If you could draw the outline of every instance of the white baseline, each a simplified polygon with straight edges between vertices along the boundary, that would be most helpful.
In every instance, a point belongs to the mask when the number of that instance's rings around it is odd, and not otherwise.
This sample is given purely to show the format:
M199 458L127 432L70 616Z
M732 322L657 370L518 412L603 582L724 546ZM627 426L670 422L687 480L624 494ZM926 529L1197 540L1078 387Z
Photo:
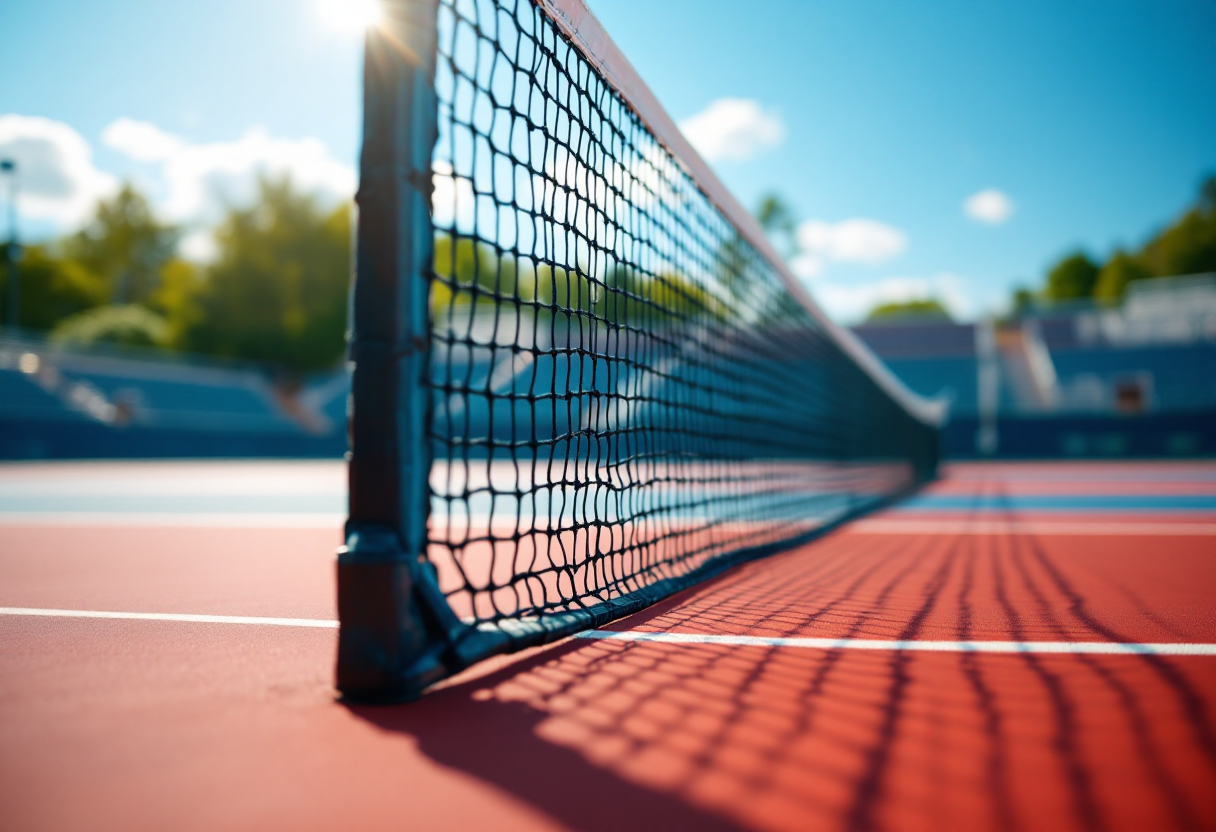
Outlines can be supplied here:
M986 641L925 641L746 636L740 635L710 635L683 633L595 630L576 634L577 639L698 645L742 646L826 650L914 651L929 652L1142 655L1181 656L1216 656L1216 644L1194 643L1032 642ZM0 615L17 616L156 621L214 624L254 625L334 629L340 625L335 620L194 614L156 613L0 607Z

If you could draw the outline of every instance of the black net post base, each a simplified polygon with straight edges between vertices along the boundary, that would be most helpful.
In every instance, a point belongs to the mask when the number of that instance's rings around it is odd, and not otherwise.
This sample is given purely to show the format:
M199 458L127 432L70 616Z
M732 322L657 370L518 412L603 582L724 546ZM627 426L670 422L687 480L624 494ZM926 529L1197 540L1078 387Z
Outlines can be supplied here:
M355 701L404 701L416 698L425 688L454 671L445 647L444 625L453 624L427 612L424 596L426 583L434 581L425 562L403 555L393 529L352 529L338 555L337 576L340 629L336 684L345 698Z

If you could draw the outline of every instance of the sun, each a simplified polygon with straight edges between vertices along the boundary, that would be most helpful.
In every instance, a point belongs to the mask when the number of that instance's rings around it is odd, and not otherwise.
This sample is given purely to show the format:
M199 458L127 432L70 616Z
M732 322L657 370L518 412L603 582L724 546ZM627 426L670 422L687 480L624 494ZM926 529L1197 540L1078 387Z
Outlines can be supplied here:
M383 17L382 0L314 0L314 8L319 19L326 27L336 31L351 33L358 33L379 23Z

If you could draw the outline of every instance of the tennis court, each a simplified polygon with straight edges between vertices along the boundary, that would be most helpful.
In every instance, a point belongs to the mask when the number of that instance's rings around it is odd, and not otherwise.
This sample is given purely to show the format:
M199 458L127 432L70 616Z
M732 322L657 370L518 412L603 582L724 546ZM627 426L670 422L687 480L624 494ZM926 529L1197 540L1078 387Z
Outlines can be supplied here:
M399 0L371 4L363 60L363 132L345 359L329 382L347 408L297 426L346 426L345 461L43 462L0 466L0 829L465 830L1202 830L1216 827L1216 462L942 463L951 394L917 395L854 334L826 315L765 232L696 150L581 0ZM136 425L83 381L61 389L54 367L23 351L10 380L82 438L75 456L154 455L148 439L176 439L189 457L207 449L149 413ZM976 453L997 452L1000 377L975 330ZM1182 424L1162 447L1196 455L1203 446ZM36 431L14 446L33 456L52 456ZM215 422L201 400L193 424Z
M334 547L340 542L345 470L339 462L9 464L0 476L0 827L7 829L759 829L1211 829L1216 820L1216 470L1211 463L954 465L919 495L784 554L752 562L597 631L479 665L411 704L352 707L335 698Z

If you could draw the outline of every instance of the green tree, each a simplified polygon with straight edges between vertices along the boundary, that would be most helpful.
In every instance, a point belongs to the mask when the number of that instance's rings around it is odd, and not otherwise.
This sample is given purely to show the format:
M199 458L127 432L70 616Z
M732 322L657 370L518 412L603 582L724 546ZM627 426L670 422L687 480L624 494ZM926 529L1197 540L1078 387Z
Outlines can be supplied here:
M202 324L204 312L200 301L204 290L205 271L196 264L175 257L165 264L161 272L160 286L148 303L149 308L164 317L165 324L161 346L171 349L188 349L191 332Z
M1045 294L1046 298L1053 301L1065 301L1089 298L1093 293L1100 267L1085 253L1078 251L1061 259L1048 273Z
M109 302L117 305L146 302L159 287L162 267L173 257L180 233L175 227L161 222L156 218L148 201L132 184L126 183L113 198L100 202L92 219L85 227L64 240L63 253L103 280L107 288Z
M542 264L535 269L534 290L534 299L537 304L554 307L560 311L567 310L585 312L593 312L602 290L591 279L576 270Z
M793 210L780 194L771 192L763 196L756 211L756 217L763 230L781 243L785 256L793 256L796 248L796 223Z
M332 211L324 211L314 197L299 192L288 179L260 180L257 198L252 206L231 208L215 233L220 256L207 270L196 290L189 287L189 275L177 274L176 298L189 309L191 296L197 297L193 320L182 323L182 346L195 351L273 363L297 373L324 367L339 361L343 353L350 266L350 205L344 204Z
M494 303L497 296L531 299L529 287L518 285L516 261L510 257L499 257L491 245L468 238L457 238L445 233L437 233L434 244L434 270L439 279L432 286L432 308L435 315L442 316L450 304L487 303Z
M1036 301L1036 295L1032 290L1024 286L1020 286L1015 288L1013 296L1012 309L1013 316L1020 316L1028 313L1034 308Z
M880 304L874 307L866 317L866 323L885 322L907 318L914 318L920 320L936 320L949 321L953 319L948 311L939 300L930 298L898 302L891 302Z
M1095 299L1107 302L1118 301L1125 293L1127 285L1132 281L1150 278L1152 274L1139 257L1128 253L1121 249L1117 249L1110 259L1100 269L1093 293Z
M1216 174L1209 174L1200 187L1199 208L1209 214L1216 213Z
M617 264L606 272L602 287L596 286L595 316L613 323L627 325L645 330L674 326L703 324L726 319L729 315L728 307L702 285L687 277L676 273L664 273L652 276L642 271L623 264Z
M1204 183L1198 204L1183 215L1180 219L1149 242L1140 253L1140 258L1150 273L1155 276L1173 276L1216 271L1216 204L1212 195L1216 190L1216 176Z
M1121 299L1132 281L1216 271L1216 174L1206 178L1201 185L1196 203L1171 225L1155 235L1138 251L1130 252L1119 248L1101 267L1081 252L1068 256L1055 265L1048 275L1044 296L1051 300L1070 300L1092 297L1100 301L1113 302ZM1019 305L1015 296L1014 307Z
M19 282L19 327L36 330L49 330L64 318L105 303L108 298L108 288L103 279L74 260L58 256L47 246L35 245L22 248L23 255L17 267L17 278ZM7 270L0 270L0 321L8 321L7 303L9 298ZM0 247L0 263L7 254L6 244Z

